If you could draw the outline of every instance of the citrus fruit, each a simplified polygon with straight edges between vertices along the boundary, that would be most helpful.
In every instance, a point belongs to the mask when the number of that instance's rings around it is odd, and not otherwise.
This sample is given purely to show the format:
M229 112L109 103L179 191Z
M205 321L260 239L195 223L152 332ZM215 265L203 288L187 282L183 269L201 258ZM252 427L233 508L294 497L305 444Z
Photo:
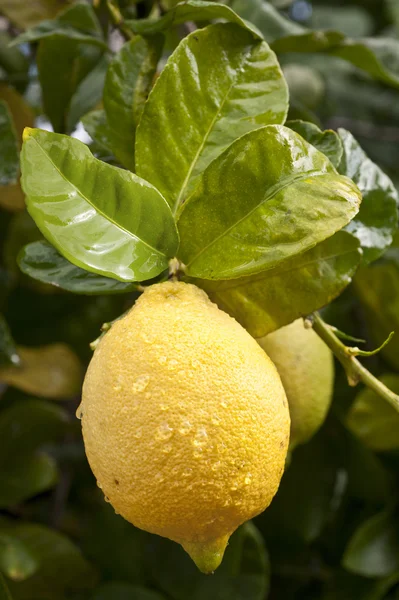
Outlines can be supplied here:
M98 344L84 382L82 402L77 414L81 419L87 457L100 487L117 512L137 527L171 539L181 544L203 572L212 572L221 562L229 537L239 525L263 511L270 503L279 485L288 448L290 421L285 392L275 367L253 338L232 318L222 311L197 286L178 282L166 282L148 287L127 315L115 323Z
M290 449L309 440L323 423L331 403L333 389L334 373L333 355L327 346L312 329L305 328L303 320L300 319L258 340L259 343L277 367L288 399L291 421Z

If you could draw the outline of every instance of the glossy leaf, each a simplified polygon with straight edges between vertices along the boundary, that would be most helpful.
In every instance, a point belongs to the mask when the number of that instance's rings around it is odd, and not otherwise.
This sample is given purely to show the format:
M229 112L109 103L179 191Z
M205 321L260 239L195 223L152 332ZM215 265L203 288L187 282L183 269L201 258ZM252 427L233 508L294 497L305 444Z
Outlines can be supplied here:
M370 160L350 132L340 128L339 133L343 146L343 156L339 168L339 172L351 178L361 191L363 199L359 212L346 229L358 238L363 250L364 262L368 263L377 259L391 245L398 222L398 212L397 205L399 201L398 194L390 178L374 163Z
M6 321L0 313L0 367L4 366L15 365L20 365L20 357L19 357L16 345L12 337L10 330Z
M58 471L57 466L53 458L44 454L27 457L22 461L12 461L0 470L0 508L6 508L14 506L18 504L50 489L56 485L58 481Z
M96 66L101 57L101 51L94 46L85 47L75 40L53 37L40 41L37 55L37 63L45 113L49 118L55 131L63 133L69 131L68 126L73 125L72 121L74 116L69 115L71 107L76 115L76 109L71 104L73 98L88 75Z
M149 554L149 567L156 582L162 591L175 600L203 600L207 598L237 600L262 600L267 596L269 585L269 562L263 539L259 532L252 523L248 522L234 533L230 539L222 564L212 576L208 577L201 574L180 546L169 541L158 538L154 544L156 553Z
M299 317L304 317L332 301L349 283L361 259L358 240L346 232L338 233L304 253L284 262L279 266L252 276L229 280L210 281L204 280L192 280L199 286L205 289L209 296L223 310L227 312L237 320L255 337L259 338L291 322Z
M343 146L340 138L337 133L331 130L322 131L315 124L308 122L298 120L288 121L286 125L291 129L303 137L305 140L327 156L336 169L342 160Z
M67 593L73 590L83 590L93 587L96 578L92 568L79 549L63 534L42 525L20 521L16 524L11 521L0 524L0 534L5 533L11 536L20 542L39 564L38 570L30 577L23 581L10 581L9 586L12 593L20 600L30 600L34 599L51 600L65 598Z
M122 583L104 583L93 595L91 600L165 600L165 597L157 592L138 586Z
M0 572L0 600L13 600L12 596L9 590L4 578L2 574Z
M11 535L3 531L0 531L0 570L10 579L17 581L25 580L32 575L39 567L38 563L28 550L25 545Z
M163 36L154 36L145 39L137 37L126 43L113 59L108 69L104 88L103 101L108 123L112 133L111 139L113 152L127 168L134 170L134 153L135 131L141 116L144 105L152 85L157 65L162 51L163 41Z
M38 41L51 37L58 37L65 38L83 43L95 45L108 49L106 44L102 38L102 30L94 11L90 5L84 2L78 2L64 11L59 16L51 20L45 20L19 36L14 40L13 44L19 44Z
M77 294L91 295L124 293L136 290L138 285L118 281L95 274L79 268L68 261L50 244L46 242L38 241L25 246L19 255L18 262L21 271L27 275L43 283L49 284L64 290Z
M1 140L0 153L0 186L16 183L19 170L19 164L18 147L16 135L11 115L4 101L0 101L0 136Z
M225 279L241 277L269 269L309 249L330 236L349 222L359 210L360 192L348 178L337 175L329 160L290 129L282 126L268 126L252 132L238 140L208 167L195 191L184 206L178 223L181 240L179 257L186 266L187 275L208 279Z
M390 512L383 512L374 516L360 525L353 535L345 551L343 559L343 566L348 570L357 574L369 577L382 577L391 575L399 570L399 523Z
M370 388L364 388L356 397L354 404L353 404L347 417L347 425L351 430L365 445L374 450L379 451L399 449L399 413L385 400L378 396ZM386 374L379 379L390 389L396 393L399 393L399 375L390 374Z
M94 158L87 147L78 140L39 130L28 130L22 152L22 184L27 197L28 210L45 237L72 263L87 270L123 281L142 281L156 276L168 266L168 260L174 256L178 243L177 230L170 210L160 193L152 186L132 173L106 164Z
M216 2L196 0L186 0L179 3L163 16L156 19L152 18L132 20L127 20L125 24L133 33L147 35L167 30L174 26L181 24L188 21L207 21L215 19L223 19L249 29L258 36L259 32L249 23L240 18L230 7Z
M260 41L250 32L233 23L212 25L191 34L181 42L159 77L147 102L137 131L136 146L136 164L137 174L151 182L159 189L175 212L193 189L201 173L227 147L240 136L265 124L284 122L287 109L287 87L276 59L265 42Z
M28 393L42 397L55 398L68 398L74 396L80 391L82 376L81 364L72 350L64 344L49 344L51 345L34 348L20 346L16 347L21 360L21 366L0 367L0 381Z

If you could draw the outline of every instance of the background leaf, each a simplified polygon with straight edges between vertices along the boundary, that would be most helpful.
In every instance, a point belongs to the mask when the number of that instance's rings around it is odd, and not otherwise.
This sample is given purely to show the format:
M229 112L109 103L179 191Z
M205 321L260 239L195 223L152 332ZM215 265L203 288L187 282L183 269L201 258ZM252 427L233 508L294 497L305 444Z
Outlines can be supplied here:
M106 583L99 588L93 595L90 600L164 600L165 597L160 594L159 593L145 588L123 583Z
M235 278L269 269L311 248L343 227L358 211L360 193L349 179L338 176L327 158L289 129L281 126L268 126L248 134L235 142L218 158L205 171L196 190L184 206L178 223L181 240L179 256L185 265L188 275L209 279Z
M146 105L137 131L136 146L136 164L137 174L151 182L159 189L175 212L195 186L196 179L213 160L233 141L247 132L269 123L282 123L285 119L287 107L287 88L276 60L266 43L260 41L248 31L234 24L216 24L195 32L185 38L171 57L157 81Z
M307 142L311 144L321 152L327 156L335 168L338 168L342 158L343 150L343 146L340 138L337 133L331 130L321 131L315 124L298 120L287 121L287 127L288 127L303 137ZM342 173L346 175L348 173Z
M43 234L72 263L93 272L123 281L139 281L152 278L162 272L168 265L168 259L173 257L178 245L178 236L170 209L158 191L149 184L131 173L108 165L94 158L87 146L74 139L38 130L30 130L23 147L22 156L22 184L27 196L28 210Z
M0 150L0 186L16 183L19 170L19 164L18 147L15 129L14 128L11 115L4 101L0 101L0 134L2 142Z
M39 241L30 244L24 247L19 256L18 261L19 266L23 273L37 280L76 294L83 294L87 295L125 293L137 289L137 285L121 282L92 273L75 266L58 253L55 248L46 242Z
M0 572L0 600L13 600L6 583L4 578L2 574Z
M68 0L37 0L33 3L28 3L23 0L1 0L1 12L3 13L16 25L21 28L27 28L35 25L44 19L49 19L55 17L59 13L63 6L67 5Z
M7 365L20 365L20 357L19 357L16 345L13 339L7 323L3 316L0 313L0 367Z
M198 285L204 288L210 297L221 308L238 320L253 336L259 338L291 322L299 317L305 316L327 304L345 288L356 270L361 258L358 241L347 232L339 232L308 251L283 262L280 266L248 277L229 280L210 281L202 280L193 280ZM295 302L291 302L294 294Z

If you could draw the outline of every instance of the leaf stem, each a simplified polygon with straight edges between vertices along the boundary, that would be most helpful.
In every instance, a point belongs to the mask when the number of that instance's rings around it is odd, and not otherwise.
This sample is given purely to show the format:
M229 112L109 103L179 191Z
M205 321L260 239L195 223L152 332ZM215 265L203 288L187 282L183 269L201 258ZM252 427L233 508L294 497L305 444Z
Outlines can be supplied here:
M314 313L311 318L313 325L313 329L332 351L343 367L347 376L349 385L356 386L360 381L375 392L378 395L387 401L399 412L399 396L393 392L388 388L363 366L353 354L353 349L344 345L334 332L334 328L329 326L321 317L318 313Z

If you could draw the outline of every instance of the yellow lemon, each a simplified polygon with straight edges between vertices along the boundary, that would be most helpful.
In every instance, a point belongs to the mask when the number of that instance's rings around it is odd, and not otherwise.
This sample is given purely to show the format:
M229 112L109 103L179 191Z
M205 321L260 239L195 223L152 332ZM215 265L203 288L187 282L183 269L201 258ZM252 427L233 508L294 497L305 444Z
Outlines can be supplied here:
M205 293L193 285L177 282L166 282L149 287L126 316L115 323L99 343L89 367L84 384L82 402L77 414L81 417L87 457L100 487L118 513L139 528L171 539L181 544L203 572L212 572L220 563L230 535L239 525L263 511L270 503L277 490L283 472L289 439L290 420L285 393L275 367L253 338L233 319L211 302Z
M292 449L297 445L308 441L323 423L331 403L334 378L334 368L333 355L327 346L312 329L304 328L304 320L300 319L258 340L258 342L275 364L279 373L287 395L291 419L291 431L290 448Z

